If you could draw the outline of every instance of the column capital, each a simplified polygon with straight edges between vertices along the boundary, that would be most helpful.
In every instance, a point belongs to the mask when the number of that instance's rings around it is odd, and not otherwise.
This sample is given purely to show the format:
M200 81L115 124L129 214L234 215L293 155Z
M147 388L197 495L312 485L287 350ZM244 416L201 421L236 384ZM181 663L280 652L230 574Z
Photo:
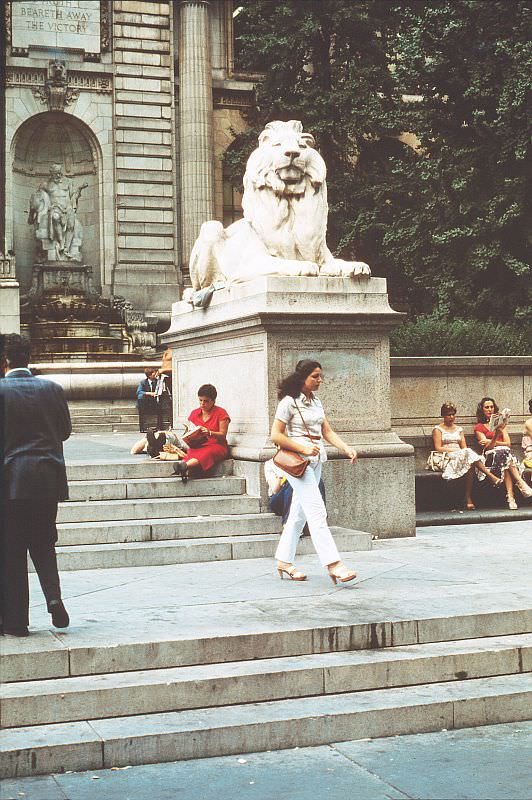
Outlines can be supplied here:
M210 0L180 0L180 6L202 7L208 7L210 4Z

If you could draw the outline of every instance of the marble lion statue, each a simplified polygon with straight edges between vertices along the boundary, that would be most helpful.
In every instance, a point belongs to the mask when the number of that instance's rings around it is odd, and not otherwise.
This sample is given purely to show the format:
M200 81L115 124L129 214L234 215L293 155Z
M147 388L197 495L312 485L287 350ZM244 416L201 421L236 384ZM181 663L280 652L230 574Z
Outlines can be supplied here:
M326 243L326 233L328 212L325 161L315 149L313 136L303 132L301 121L269 122L259 137L257 148L248 159L244 179L243 208L244 218L224 229L219 221L210 221L203 224L191 253L190 270L193 290L198 291L217 282L225 284L247 281L261 275L304 276L369 277L371 273L368 265L362 262L352 262L334 258Z

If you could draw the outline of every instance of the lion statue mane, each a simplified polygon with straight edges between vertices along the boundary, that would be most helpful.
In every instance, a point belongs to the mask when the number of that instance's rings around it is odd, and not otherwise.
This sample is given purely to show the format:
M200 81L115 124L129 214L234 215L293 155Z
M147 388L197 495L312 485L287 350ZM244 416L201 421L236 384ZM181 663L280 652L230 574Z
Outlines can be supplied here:
M326 243L326 233L328 212L325 162L314 146L313 136L303 132L301 121L270 121L260 135L257 147L248 160L243 181L244 189L242 204L245 217L224 229L219 221L210 221L203 224L191 253L190 272L193 290L197 291L216 283L227 284L247 281L261 275L302 276L370 277L369 265L362 262L351 262L334 258Z

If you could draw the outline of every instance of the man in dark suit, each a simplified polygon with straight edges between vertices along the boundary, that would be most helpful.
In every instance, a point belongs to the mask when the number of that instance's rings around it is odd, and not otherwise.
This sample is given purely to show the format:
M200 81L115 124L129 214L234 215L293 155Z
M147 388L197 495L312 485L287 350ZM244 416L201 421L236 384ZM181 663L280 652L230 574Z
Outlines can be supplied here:
M29 552L38 576L54 626L61 628L68 627L69 618L62 601L55 549L57 538L56 519L58 502L69 497L62 443L71 435L71 422L68 407L61 387L51 381L35 378L28 368L30 348L28 341L16 333L4 336L3 369L6 375L0 382L0 410L3 414L3 481L0 578L3 634L27 637L29 620L29 598L27 556Z

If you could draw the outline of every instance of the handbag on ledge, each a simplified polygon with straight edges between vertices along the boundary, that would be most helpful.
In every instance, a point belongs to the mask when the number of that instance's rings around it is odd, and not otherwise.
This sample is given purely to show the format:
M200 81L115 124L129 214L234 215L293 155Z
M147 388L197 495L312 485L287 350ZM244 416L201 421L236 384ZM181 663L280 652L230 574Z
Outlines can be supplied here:
M443 472L450 458L450 456L448 452L431 451L428 457L425 469L430 470L436 472Z

